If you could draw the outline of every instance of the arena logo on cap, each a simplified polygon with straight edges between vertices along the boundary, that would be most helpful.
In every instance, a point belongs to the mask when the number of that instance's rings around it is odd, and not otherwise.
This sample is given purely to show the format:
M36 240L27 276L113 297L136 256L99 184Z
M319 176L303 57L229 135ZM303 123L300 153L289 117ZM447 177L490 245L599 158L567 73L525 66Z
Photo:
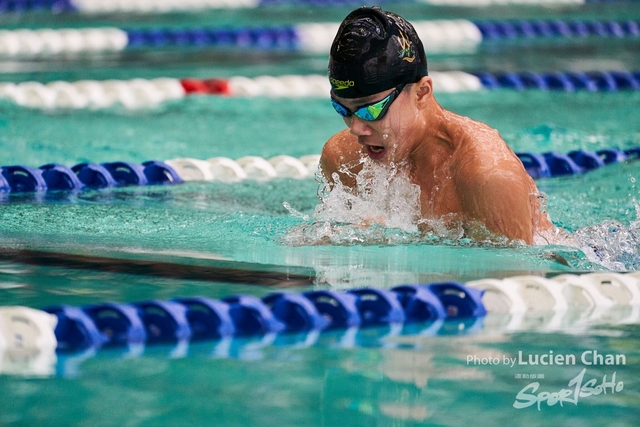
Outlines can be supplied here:
M330 82L334 89L334 90L338 90L347 89L354 86L355 85L354 81L350 80L339 80L332 78L330 78Z
M400 36L395 36L398 38L398 42L401 48L398 52L400 57L405 61L412 63L415 59L415 53L414 48L410 41L402 31L400 31Z

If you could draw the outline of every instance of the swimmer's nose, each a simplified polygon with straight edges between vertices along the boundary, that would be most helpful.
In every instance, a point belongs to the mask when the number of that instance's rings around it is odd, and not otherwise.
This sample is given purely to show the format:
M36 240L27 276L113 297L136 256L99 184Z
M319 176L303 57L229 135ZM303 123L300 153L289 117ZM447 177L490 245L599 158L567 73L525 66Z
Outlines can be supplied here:
M347 125L350 129L350 133L356 136L362 136L369 135L372 133L371 129L367 123L367 122L355 116L348 119Z

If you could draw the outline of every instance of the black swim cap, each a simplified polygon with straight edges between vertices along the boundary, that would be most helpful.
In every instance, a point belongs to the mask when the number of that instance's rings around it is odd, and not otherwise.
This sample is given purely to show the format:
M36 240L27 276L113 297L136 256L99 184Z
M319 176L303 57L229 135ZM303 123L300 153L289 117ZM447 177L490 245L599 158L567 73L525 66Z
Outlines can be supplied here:
M357 98L372 95L395 87L401 84L417 82L421 77L428 75L426 57L423 46L413 26L402 17L375 7L361 7L348 15L341 24L331 47L328 70L331 87L336 95L345 98Z

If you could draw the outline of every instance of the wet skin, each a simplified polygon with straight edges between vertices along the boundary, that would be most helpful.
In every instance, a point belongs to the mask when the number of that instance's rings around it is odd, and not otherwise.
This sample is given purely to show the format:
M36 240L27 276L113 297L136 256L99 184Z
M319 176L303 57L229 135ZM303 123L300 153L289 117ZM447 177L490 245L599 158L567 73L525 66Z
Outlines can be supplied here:
M362 167L361 158L367 157L376 162L388 165L393 163L406 169L412 181L421 187L421 214L423 218L434 219L442 218L448 223L463 223L468 236L480 241L488 238L485 228L498 235L532 244L534 235L554 229L548 217L542 210L539 191L520 161L496 130L484 124L456 114L442 108L434 98L431 77L423 77L420 81L406 87L393 103L384 117L376 121L365 121L354 116L343 118L348 128L336 134L328 140L322 151L321 168L325 176L332 182L332 174L337 173L341 182L352 189L356 185L352 174L357 174ZM347 99L333 93L334 98L352 111L363 105L380 100L393 90L388 90L365 98Z

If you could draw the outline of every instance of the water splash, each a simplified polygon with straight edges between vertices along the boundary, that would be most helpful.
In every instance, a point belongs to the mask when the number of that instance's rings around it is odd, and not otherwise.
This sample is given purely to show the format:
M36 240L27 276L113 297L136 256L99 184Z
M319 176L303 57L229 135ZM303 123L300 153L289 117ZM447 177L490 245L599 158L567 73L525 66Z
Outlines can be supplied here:
M561 248L578 248L590 262L614 271L628 271L640 269L640 204L635 204L636 220L632 221L628 227L619 221L610 219L591 225L579 228L572 233L561 229L555 229L554 231L540 234L534 239L534 245Z
M356 244L400 244L417 242L420 238L418 231L418 222L420 218L420 187L411 182L405 167L395 164L381 165L363 158L361 171L355 175L345 170L340 171L355 179L355 186L351 188L343 185L336 173L333 177L334 184L330 185L323 175L317 175L320 186L318 193L321 203L317 205L311 217L313 221L297 227L285 237L285 244L292 245L325 244L343 245ZM292 208L284 206L291 212ZM293 212L294 216L301 217Z
M386 166L369 161L364 161L362 171L354 176L356 184L353 189L343 185L337 175L333 177L335 183L331 191L322 193L321 202L316 208L313 214L314 221L326 221L366 226L373 224L379 224L387 228L396 228L410 233L418 231L417 222L420 217L420 189L418 185L411 183L406 168L393 164Z
M405 166L396 164L382 165L364 158L361 162L363 170L355 175L345 169L340 171L355 180L355 186L351 188L343 185L337 174L333 178L333 185L321 174L315 175L320 184L318 195L321 203L317 205L311 217L298 212L285 202L284 207L295 217L307 221L293 229L283 238L284 244L293 246L330 244L335 245L389 245L412 244L438 244L450 246L518 246L518 244L496 235L486 230L487 242L477 242L465 236L465 230L463 224L446 217L435 219L421 218L420 187L411 182ZM477 229L485 228L478 224Z
M629 228L617 220L606 220L600 223L578 229L572 234L578 242L579 246L591 261L598 263L611 270L619 271L640 270L640 203L636 207L636 220L631 222Z
M474 241L466 236L464 224L453 221L449 218L427 219L420 217L420 187L412 183L404 167L393 164L387 166L363 159L361 172L354 175L345 170L341 171L355 180L354 188L345 187L335 175L333 187L321 174L316 175L319 183L318 196L321 202L310 216L300 213L285 203L285 208L295 217L306 221L289 232L283 239L284 244L293 246L316 245L382 245L425 244L466 247L520 247L524 245L490 233L485 229L487 238L483 242ZM636 218L628 227L616 220L606 220L596 224L580 228L571 233L560 229L534 238L534 245L541 249L548 249L554 254L580 250L588 261L581 257L566 259L563 255L559 256L567 266L579 269L591 269L589 263L615 271L640 270L640 204L636 204Z
M309 215L304 214L293 208L287 201L283 202L283 206L293 217L301 219L304 221L308 221L309 219Z

